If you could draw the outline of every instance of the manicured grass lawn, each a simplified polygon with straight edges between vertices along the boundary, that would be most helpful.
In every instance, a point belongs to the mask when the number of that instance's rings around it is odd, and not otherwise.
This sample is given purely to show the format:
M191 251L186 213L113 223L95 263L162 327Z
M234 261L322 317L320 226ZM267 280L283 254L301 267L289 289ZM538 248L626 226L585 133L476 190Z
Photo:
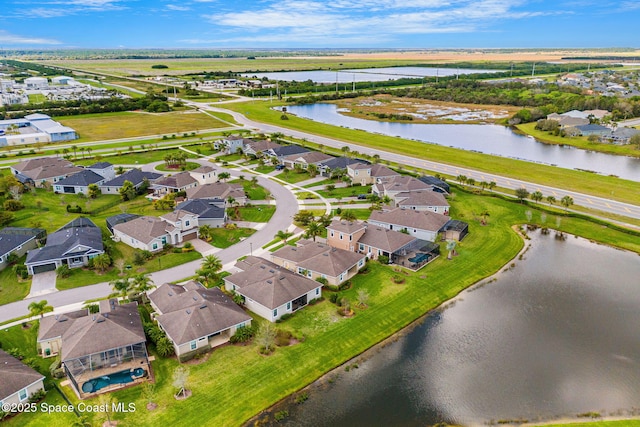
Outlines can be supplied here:
M214 228L211 233L212 237L212 241L208 242L212 245L219 248L226 248L234 244L239 242L241 238L246 238L254 234L256 230L248 228L227 229L225 228Z
M229 125L206 114L192 111L185 112L153 113L139 112L124 112L82 115L56 118L59 122L76 130L80 137L76 142L114 139L134 137L147 135L170 134L179 134L186 132L225 127Z
M356 196L360 194L367 194L371 192L371 186L353 186L349 187L341 187L337 188L330 192L327 190L318 190L317 192L321 195L326 198L335 198L352 197Z
M186 171L195 169L201 166L200 165L199 163L191 162L186 162L186 166L185 164L184 167L177 168L168 168L165 163L157 166L156 167L157 171L158 170L175 173L182 172L180 171L186 170Z
M241 221L258 222L268 222L274 214L277 206L265 205L261 205L259 206L243 207L239 207L238 210L240 216L237 220ZM234 208L229 208L230 213L234 211Z
M0 305L8 304L8 303L24 299L29 293L31 282L31 278L19 281L16 274L13 270L13 266L7 266L4 270L0 271ZM22 265L26 259L26 255L17 262Z
M217 160L221 162L225 161L227 162L231 162L238 161L242 159L243 159L242 154L236 153L232 153L234 154L229 154L217 157Z
M372 261L368 265L369 273L357 275L352 281L352 287L339 295L352 301L356 314L349 320L338 315L335 306L326 300L297 312L291 319L276 325L277 329L288 329L304 341L294 346L279 348L269 357L260 356L256 343L245 346L228 345L214 350L206 361L188 366L190 372L188 387L194 394L184 402L173 399L172 372L179 365L175 359L158 359L153 363L156 385L158 409L146 412L141 386L111 393L119 402L135 403L138 410L134 413L117 413L115 418L128 425L181 425L240 426L251 417L313 381L326 372L344 363L407 325L477 281L494 273L511 260L523 246L523 240L510 227L525 221L525 210L533 211L533 220L539 220L541 214L535 208L488 196L482 197L457 191L451 203L452 216L470 222L470 233L458 246L459 255L450 262L443 255L418 273L408 273L404 284L393 284L391 277L400 273ZM640 252L639 238L579 219L563 218L560 227L563 231L578 232L587 238L605 242L614 241L619 246L632 248ZM366 289L370 296L368 309L355 308L356 296L359 289ZM489 223L483 227L475 218L485 210L490 211ZM35 334L18 344L29 348L35 348ZM33 425L43 425L49 418L44 415L37 415ZM555 216L550 214L547 223L555 224ZM5 341L0 333L0 343ZM237 391L243 395L239 400Z
M349 211L353 212L357 219L360 220L368 220L371 214L371 210L369 209L351 209L350 207ZM344 208L343 211L345 210Z
M275 166L261 165L263 166L259 166L254 169L252 169L256 172L266 174L273 172L275 170Z
M275 105L255 101L250 103L228 104L224 107L249 115L250 119L320 135L360 145L367 146L419 158L431 160L447 164L461 166L551 186L558 186L570 190L636 204L640 204L640 194L637 182L583 172L482 154L431 144L426 144L394 137L372 134L362 131L333 126L289 115L289 120L280 120L280 113L269 109ZM611 188L615 188L615 193L611 194ZM307 146L315 146L308 142Z
M335 184L339 182L339 180L335 179L328 178L328 179L314 183L308 184L303 186L303 188L310 188L319 186L323 186L329 184Z
M286 182L293 184L313 178L305 171L299 172L294 170L288 169L284 169L282 173L278 174L276 177Z
M306 192L302 191L297 193L296 194L296 198L300 200L305 200L320 199L316 195L310 192Z
M558 145L568 145L583 149L601 152L611 154L622 155L636 157L640 157L640 150L637 146L629 144L621 145L610 143L590 142L587 137L583 136L577 137L563 137L552 135L551 133L535 129L536 123L528 123L515 126L522 132L530 135L543 142Z
M136 153L117 155L119 154L109 155L103 155L102 159L110 162L116 165L131 165L138 164L142 165L148 163L159 161L163 161L166 156L173 153L183 152L187 154L187 158L193 158L197 157L176 148L171 149L156 149L149 151ZM86 162L90 164L96 160ZM84 162L75 162L81 164Z
M261 186L252 182L246 178L243 180L237 179L229 181L229 183L238 183L242 185L247 196L249 200L265 200L270 194L268 190Z

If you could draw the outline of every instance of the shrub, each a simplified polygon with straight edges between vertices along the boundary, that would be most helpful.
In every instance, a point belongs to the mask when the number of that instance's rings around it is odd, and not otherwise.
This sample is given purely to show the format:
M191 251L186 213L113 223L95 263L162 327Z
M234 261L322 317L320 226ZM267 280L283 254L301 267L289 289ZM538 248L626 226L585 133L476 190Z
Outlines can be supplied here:
M4 202L3 206L6 211L16 211L20 210L24 208L24 204L21 201L17 200L9 199Z
M174 354L174 349L173 344L166 336L162 338L156 343L156 350L159 356L164 357L168 357Z
M45 397L46 393L47 392L43 389L40 389L32 394L29 398L28 401L29 403L33 403L37 402L41 400Z
M256 330L254 326L247 326L240 328L238 328L234 334L230 339L230 343L241 343L248 342L254 335Z
M144 264L145 260L144 256L143 256L142 252L136 251L135 253L134 251L134 256L133 263L137 265L140 265Z
M393 275L395 276L392 276L392 281L397 284L401 284L405 282L405 278L401 276L397 275Z
M288 319L292 317L293 317L294 313L287 313L283 315L275 322L279 323Z
M292 333L288 331L284 330L277 330L276 335L275 344L280 347L284 346L288 346L292 337Z
M301 404L308 400L309 397L307 392L302 392L304 393L301 393L295 397L294 402L297 404Z
M24 355L20 349L18 348L10 348L12 349L7 349L6 352L15 358L19 360L20 360L24 359Z
M274 417L276 422L279 422L283 420L289 416L289 412L287 410L283 410L276 413L275 413Z
M379 257L378 255L378 262L381 264L385 265L389 264L389 257L384 255L380 255Z
M182 252L190 252L194 250L193 244L190 242L185 242L182 248Z
M329 298L330 302L336 304L338 301L339 295L336 293L332 293Z
M318 282L324 284L322 285L326 285L328 284L328 280L325 278L321 277L317 277L315 280Z
M67 278L71 275L71 271L67 264L63 264L58 267L57 266L56 273L57 277L63 278Z

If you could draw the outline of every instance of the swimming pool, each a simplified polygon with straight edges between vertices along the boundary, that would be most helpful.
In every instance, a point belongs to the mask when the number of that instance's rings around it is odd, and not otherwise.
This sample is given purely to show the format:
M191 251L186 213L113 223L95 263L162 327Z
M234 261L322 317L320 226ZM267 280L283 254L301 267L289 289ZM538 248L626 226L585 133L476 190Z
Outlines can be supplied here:
M113 384L123 384L132 382L136 379L145 375L146 371L142 368L137 368L135 369L129 369L113 373L107 376L102 376L86 381L82 386L82 391L86 393L91 393L96 392L103 388Z

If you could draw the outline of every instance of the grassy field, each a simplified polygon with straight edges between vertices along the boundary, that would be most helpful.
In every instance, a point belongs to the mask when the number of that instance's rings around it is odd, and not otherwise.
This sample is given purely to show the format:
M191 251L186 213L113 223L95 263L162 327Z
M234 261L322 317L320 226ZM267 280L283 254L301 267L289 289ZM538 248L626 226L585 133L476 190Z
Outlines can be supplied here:
M329 370L342 364L384 339L477 281L492 274L514 257L523 246L523 241L510 227L524 221L526 209L532 210L534 222L540 215L534 208L492 197L475 196L458 191L452 202L452 216L470 221L470 233L458 247L459 256L448 262L443 255L419 273L408 273L404 284L395 284L391 279L396 272L375 262L369 263L369 272L354 277L351 289L339 293L354 302L358 290L365 289L370 293L369 306L366 310L355 307L356 315L348 320L336 314L336 307L327 300L305 308L283 323L277 324L277 328L288 330L305 341L293 346L278 348L272 356L264 357L257 352L257 344L220 347L199 363L187 365L190 370L188 387L193 393L189 399L179 402L173 399L172 372L178 365L177 360L157 358L152 364L155 376L158 408L154 411L147 411L140 386L111 393L119 402L136 403L137 412L114 414L123 424L148 425L166 424L179 426L186 425L236 426L290 394L294 393ZM563 218L560 228L568 232L577 232L587 238L605 242L610 241L640 251L640 243L636 237L605 228L580 219ZM49 426L49 417L42 414L20 420L22 426ZM488 225L482 226L474 218L485 209L491 213ZM35 348L35 335L31 334L14 345ZM7 335L21 332L0 332L0 341L8 343ZM242 400L229 390L242 390ZM549 216L548 222L555 223L555 217ZM428 279L420 278L426 274Z
M184 132L199 131L206 129L213 129L227 127L227 124L206 114L193 111L156 113L138 112L121 112L72 116L57 118L59 122L76 130L80 137L76 142L117 139L143 136L147 135L174 134L179 135Z
M114 153L110 155L102 155L101 159L106 160L116 165L132 165L139 164L141 165L158 161L163 161L166 156L170 154L173 154L184 151L177 149L168 149L147 151L127 154L122 154ZM90 159L86 160L82 160L74 163L86 166L95 163L95 159ZM188 158L196 158L196 156L186 153Z
M238 242L242 239L249 237L254 234L256 230L248 228L238 228L234 229L218 228L214 228L211 232L212 239L209 243L214 246L218 248L226 248Z
M177 173L184 170L187 171L195 169L201 166L200 165L199 163L191 162L186 162L186 164L182 167L175 169L177 168L170 168L165 165L167 164L161 164L155 167L158 170L168 172Z
M516 126L518 130L526 134L530 135L543 142L556 145L568 145L587 150L596 151L611 154L636 157L640 157L640 150L637 146L629 144L623 145L619 145L610 143L590 142L587 137L582 136L578 137L562 137L553 135L548 132L537 130L535 129L536 123L529 123Z
M268 222L275 213L276 207L267 205L260 205L262 206L243 207L239 207L238 210L239 216L236 220L240 221L259 222ZM234 213L234 208L229 208L230 218L233 211Z
M290 169L284 169L281 173L276 176L277 178L289 183L293 184L301 182L313 178L305 171L297 171Z
M237 179L229 181L229 183L238 183L242 185L245 192L249 200L263 200L267 199L270 193L263 187L250 181L245 178L244 180Z
M281 120L279 112L270 110L271 104L259 102L229 104L225 107L248 115L250 119L324 136L360 145L378 148L387 151L439 162L455 166L460 166L551 186L561 186L565 189L640 205L640 194L637 182L583 172L493 156L441 146L412 141L319 123L289 115L289 120ZM615 189L615 194L611 194L611 189Z
M351 197L356 196L360 194L367 194L371 192L371 186L357 186L343 187L338 187L331 191L325 189L316 191L322 196L328 198L338 198Z
M7 266L4 270L0 271L0 306L5 304L23 299L28 295L31 283L31 279L23 280L18 280L17 276L13 270L13 266ZM18 261L18 264L23 264L26 259L26 255Z

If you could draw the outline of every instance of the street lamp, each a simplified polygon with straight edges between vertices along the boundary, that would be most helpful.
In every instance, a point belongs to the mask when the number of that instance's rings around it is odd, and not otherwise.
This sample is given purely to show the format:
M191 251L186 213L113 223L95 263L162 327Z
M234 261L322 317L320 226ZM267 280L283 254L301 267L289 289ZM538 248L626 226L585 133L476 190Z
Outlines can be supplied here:
M252 257L252 242L250 242L250 254Z

